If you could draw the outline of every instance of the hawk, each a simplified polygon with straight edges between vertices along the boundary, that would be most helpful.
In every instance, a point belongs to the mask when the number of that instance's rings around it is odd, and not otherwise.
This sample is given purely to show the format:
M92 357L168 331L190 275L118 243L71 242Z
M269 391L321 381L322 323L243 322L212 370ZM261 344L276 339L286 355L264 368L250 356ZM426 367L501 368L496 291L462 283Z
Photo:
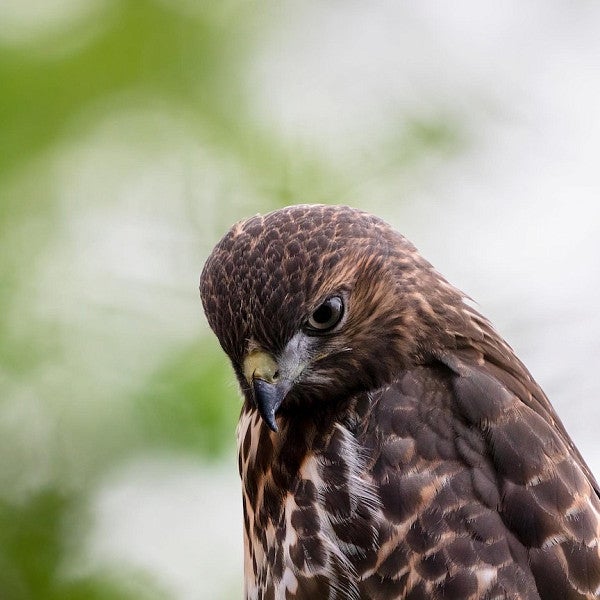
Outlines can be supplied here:
M233 226L215 247L203 269L200 287L206 317L236 371L244 401L237 432L243 497L245 593L247 600L319 599L340 600L444 599L579 600L600 597L600 488L541 388L492 325L418 253L413 245L378 217L344 206L299 205L252 217Z

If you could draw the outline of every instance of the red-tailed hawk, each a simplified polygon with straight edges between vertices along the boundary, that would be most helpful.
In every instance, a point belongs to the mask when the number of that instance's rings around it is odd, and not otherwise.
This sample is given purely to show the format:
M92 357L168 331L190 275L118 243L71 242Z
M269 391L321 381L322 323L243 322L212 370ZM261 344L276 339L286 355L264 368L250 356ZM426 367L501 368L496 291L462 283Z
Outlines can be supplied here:
M238 429L239 466L243 487L246 599L375 599L513 599L574 600L600 597L600 488L540 387L491 324L402 237L379 218L347 207L302 205L290 207L237 223L220 241L206 262L201 279L201 294L208 321L230 359L245 397Z

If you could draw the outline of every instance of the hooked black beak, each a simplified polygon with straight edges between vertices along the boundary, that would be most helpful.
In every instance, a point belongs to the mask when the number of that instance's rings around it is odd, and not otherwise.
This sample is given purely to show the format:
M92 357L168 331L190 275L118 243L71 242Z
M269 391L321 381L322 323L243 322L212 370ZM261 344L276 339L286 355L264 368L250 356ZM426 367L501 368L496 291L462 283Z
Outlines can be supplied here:
M268 354L260 350L254 350L245 357L243 368L244 376L252 388L254 400L261 417L272 431L277 432L278 430L275 419L275 414L292 386L292 382L279 377L278 363Z
M278 430L275 420L275 414L289 390L290 386L281 384L284 382L270 382L257 378L252 381L253 392L257 407L262 418L272 431L277 432Z

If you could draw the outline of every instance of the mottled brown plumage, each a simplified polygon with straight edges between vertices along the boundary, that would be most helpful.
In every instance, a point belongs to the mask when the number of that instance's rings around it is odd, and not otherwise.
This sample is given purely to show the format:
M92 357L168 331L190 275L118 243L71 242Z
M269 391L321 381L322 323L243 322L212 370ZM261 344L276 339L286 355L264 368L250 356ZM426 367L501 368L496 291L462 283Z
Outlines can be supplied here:
M245 397L238 430L239 464L243 487L245 559L245 596L249 599L513 599L574 600L600 597L600 490L540 387L490 324L403 237L378 218L343 206L295 206L237 223L218 244L207 261L201 279L201 295L208 320L231 361Z

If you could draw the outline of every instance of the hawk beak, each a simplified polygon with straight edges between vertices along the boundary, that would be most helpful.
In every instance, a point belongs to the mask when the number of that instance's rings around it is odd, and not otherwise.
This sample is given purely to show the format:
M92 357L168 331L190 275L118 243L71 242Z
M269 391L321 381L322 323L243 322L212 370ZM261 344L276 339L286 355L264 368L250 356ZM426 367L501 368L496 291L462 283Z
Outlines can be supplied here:
M252 388L256 405L261 416L264 421L272 431L277 432L278 428L275 421L275 414L288 392L292 386L292 381L280 378L278 366L275 360L266 352L258 350L254 350L246 356L243 365L243 372L248 383Z

